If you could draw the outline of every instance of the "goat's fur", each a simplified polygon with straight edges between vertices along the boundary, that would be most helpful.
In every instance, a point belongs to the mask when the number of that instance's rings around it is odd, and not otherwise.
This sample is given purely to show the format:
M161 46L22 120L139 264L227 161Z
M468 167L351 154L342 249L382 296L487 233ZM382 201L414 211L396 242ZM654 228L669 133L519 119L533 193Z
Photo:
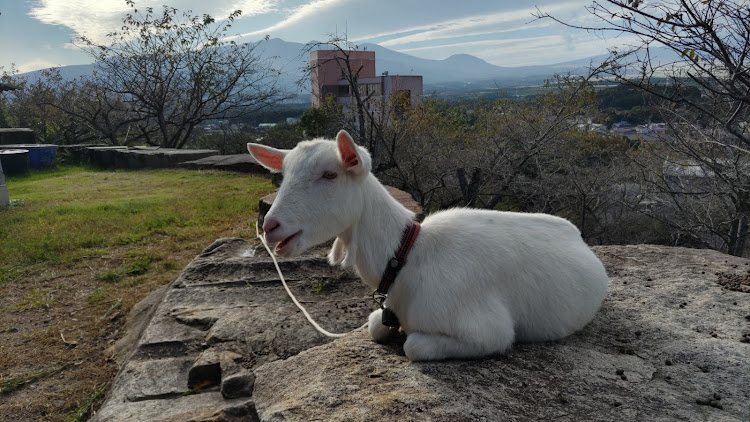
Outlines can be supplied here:
M604 267L582 239L579 230L567 220L547 214L531 214L470 209L450 209L427 217L403 268L388 293L385 305L394 311L407 337L403 350L411 361L478 357L505 351L515 341L547 341L565 337L585 326L595 315L607 292L608 280ZM336 237L329 256L330 263L354 268L369 287L376 289L386 265L399 246L403 231L414 217L413 213L393 199L370 171L370 156L364 148L355 145L348 133L341 131L334 142L321 139L301 142L293 150L278 150L258 144L248 144L248 149L259 162L273 172L282 171L284 178L274 204L265 216L264 230L270 243L280 242L276 252L284 256L295 256L312 246ZM381 310L376 310L369 317L369 331L375 340L382 341L393 332L381 324Z

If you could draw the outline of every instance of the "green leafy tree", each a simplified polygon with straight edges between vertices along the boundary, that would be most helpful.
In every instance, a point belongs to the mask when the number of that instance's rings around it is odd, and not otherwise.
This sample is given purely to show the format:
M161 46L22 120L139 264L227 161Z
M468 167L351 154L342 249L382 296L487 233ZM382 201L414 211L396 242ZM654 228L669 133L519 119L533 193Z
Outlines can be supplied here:
M304 111L299 120L299 126L304 131L305 135L311 138L324 137L332 139L338 131L342 128L343 121L342 108L333 98L327 97L322 105L318 107L312 107Z
M67 133L75 124L67 115L53 105L59 100L59 88L62 78L56 68L40 71L40 77L33 81L23 78L7 74L2 78L19 89L10 91L6 94L8 98L6 103L7 115L7 122L8 126L29 128L33 129L38 141L42 143L58 143L65 142Z

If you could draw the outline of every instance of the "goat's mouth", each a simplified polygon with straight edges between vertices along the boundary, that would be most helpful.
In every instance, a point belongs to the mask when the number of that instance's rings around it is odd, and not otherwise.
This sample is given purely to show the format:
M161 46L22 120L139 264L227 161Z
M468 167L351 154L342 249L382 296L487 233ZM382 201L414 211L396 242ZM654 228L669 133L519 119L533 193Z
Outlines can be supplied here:
M288 251L290 243L295 239L298 238L302 231L299 231L294 234L284 239L277 244L275 248L276 253L281 255L285 255Z

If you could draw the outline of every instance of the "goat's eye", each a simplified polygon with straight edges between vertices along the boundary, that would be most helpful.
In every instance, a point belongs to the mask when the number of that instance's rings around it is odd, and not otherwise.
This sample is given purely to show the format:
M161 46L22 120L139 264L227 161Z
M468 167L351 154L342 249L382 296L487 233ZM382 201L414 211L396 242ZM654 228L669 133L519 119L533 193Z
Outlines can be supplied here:
M322 177L326 179L331 180L335 179L337 177L337 173L329 171L325 171Z

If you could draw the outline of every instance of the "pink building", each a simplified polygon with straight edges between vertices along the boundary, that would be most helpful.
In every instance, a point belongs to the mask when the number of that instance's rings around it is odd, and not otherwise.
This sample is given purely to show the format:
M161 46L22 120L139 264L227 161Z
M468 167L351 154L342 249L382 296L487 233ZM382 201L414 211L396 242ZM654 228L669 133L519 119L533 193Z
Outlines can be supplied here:
M365 105L370 109L377 107L383 107L395 95L404 96L408 105L418 104L423 93L422 76L389 75L386 71L381 76L376 76L375 65L375 51L346 51L353 74L358 71L357 85L360 93L360 98L368 98ZM327 96L332 96L344 106L344 112L351 111L355 100L344 70L346 68L344 52L337 50L318 50L310 53L312 100L313 106L319 106Z

